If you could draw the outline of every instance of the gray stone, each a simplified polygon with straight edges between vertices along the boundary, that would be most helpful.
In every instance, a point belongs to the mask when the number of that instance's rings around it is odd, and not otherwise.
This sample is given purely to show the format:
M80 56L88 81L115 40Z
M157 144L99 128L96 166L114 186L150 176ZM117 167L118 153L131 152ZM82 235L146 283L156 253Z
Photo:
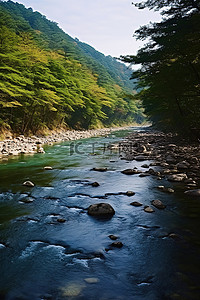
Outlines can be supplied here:
M139 202L135 201L129 204L136 207L139 207L143 205Z

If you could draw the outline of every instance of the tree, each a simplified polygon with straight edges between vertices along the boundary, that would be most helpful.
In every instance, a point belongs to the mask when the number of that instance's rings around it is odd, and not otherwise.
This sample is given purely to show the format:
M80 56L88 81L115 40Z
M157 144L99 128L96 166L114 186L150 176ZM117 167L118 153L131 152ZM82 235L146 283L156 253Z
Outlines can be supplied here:
M133 72L132 78L137 78L139 92L135 97L143 100L145 110L153 122L153 123L162 128L169 130L180 131L189 133L195 129L200 129L200 109L199 105L200 97L200 21L200 6L199 1L181 1L175 0L167 1L156 1L150 0L134 4L141 9L146 8L158 10L165 16L161 22L147 25L140 28L134 33L138 40L148 40L147 44L138 51L137 55L122 57L123 60L132 64L141 64L141 68L137 71Z

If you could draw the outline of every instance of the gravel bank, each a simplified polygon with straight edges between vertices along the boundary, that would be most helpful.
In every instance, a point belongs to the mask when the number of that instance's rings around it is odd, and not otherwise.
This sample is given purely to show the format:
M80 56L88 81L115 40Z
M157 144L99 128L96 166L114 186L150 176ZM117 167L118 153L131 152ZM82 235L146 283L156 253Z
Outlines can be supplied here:
M7 136L5 140L0 141L0 159L4 159L9 156L16 156L21 154L25 154L44 153L43 145L52 145L55 143L76 140L93 137L98 136L106 135L114 131L120 130L127 129L127 126L122 128L110 128L98 129L83 131L75 131L77 130L69 131L64 131L56 133L52 133L51 135L45 136L36 136L26 137L23 135L14 138L11 136Z

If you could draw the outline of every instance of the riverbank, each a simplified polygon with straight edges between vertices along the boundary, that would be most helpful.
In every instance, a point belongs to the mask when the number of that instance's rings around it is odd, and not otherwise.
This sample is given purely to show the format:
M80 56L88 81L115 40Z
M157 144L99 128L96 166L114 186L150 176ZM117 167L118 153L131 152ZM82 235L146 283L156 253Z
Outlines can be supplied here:
M129 128L130 127L114 127L110 128L97 129L81 131L74 130L70 131L62 130L57 132L53 131L50 135L45 136L39 135L40 136L33 135L35 136L25 137L24 135L20 135L16 137L9 135L2 141L0 141L0 159L5 158L9 156L16 156L21 154L25 154L44 153L43 145L52 145L55 143L70 141L88 138L97 136L101 136L109 134L112 132Z
M130 161L134 160L139 161L153 161L149 165L145 164L142 169L146 169L145 173L141 171L140 177L143 177L152 175L157 177L158 181L164 178L171 182L183 183L188 189L195 189L200 187L200 144L190 144L185 140L175 135L154 131L146 131L144 132L133 132L119 144L120 150L123 154L123 159ZM151 166L159 167L152 169ZM136 170L134 172L140 173L140 171Z

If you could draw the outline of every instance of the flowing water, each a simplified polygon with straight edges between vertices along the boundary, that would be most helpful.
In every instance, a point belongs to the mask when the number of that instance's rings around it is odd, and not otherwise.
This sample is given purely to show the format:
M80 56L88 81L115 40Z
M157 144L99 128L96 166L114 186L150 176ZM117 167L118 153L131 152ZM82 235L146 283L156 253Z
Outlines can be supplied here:
M150 161L141 162L121 160L117 152L112 153L104 147L109 143L120 141L122 137L128 135L128 130L114 133L107 137L98 137L75 142L76 148L69 142L45 147L46 154L36 154L32 156L23 156L2 161L0 165L0 299L85 299L131 299L135 300L190 299L199 299L200 294L199 289L200 245L199 228L200 200L184 197L181 188L163 180L159 181L154 176L141 178L137 175L129 176L120 173L122 169L137 167L141 169L141 165ZM111 219L97 219L88 215L86 210L90 204L105 202L112 205L116 213ZM161 199L167 206L165 210L157 210L152 214L144 212L143 207L134 207L129 204L133 201L138 201L147 206L153 199ZM118 236L118 240L123 243L123 247L106 251L112 242L109 238L110 234ZM165 194L157 189L158 184L174 187L177 191L173 194ZM35 183L35 188L23 187L22 183L28 179ZM107 167L109 171L100 173L90 170L94 167ZM119 192L134 191L136 196L129 197ZM95 181L99 182L100 186L95 188L90 185ZM51 166L54 170L44 170L44 166ZM170 237L169 233L175 233L174 238ZM105 193L112 193L105 198Z

